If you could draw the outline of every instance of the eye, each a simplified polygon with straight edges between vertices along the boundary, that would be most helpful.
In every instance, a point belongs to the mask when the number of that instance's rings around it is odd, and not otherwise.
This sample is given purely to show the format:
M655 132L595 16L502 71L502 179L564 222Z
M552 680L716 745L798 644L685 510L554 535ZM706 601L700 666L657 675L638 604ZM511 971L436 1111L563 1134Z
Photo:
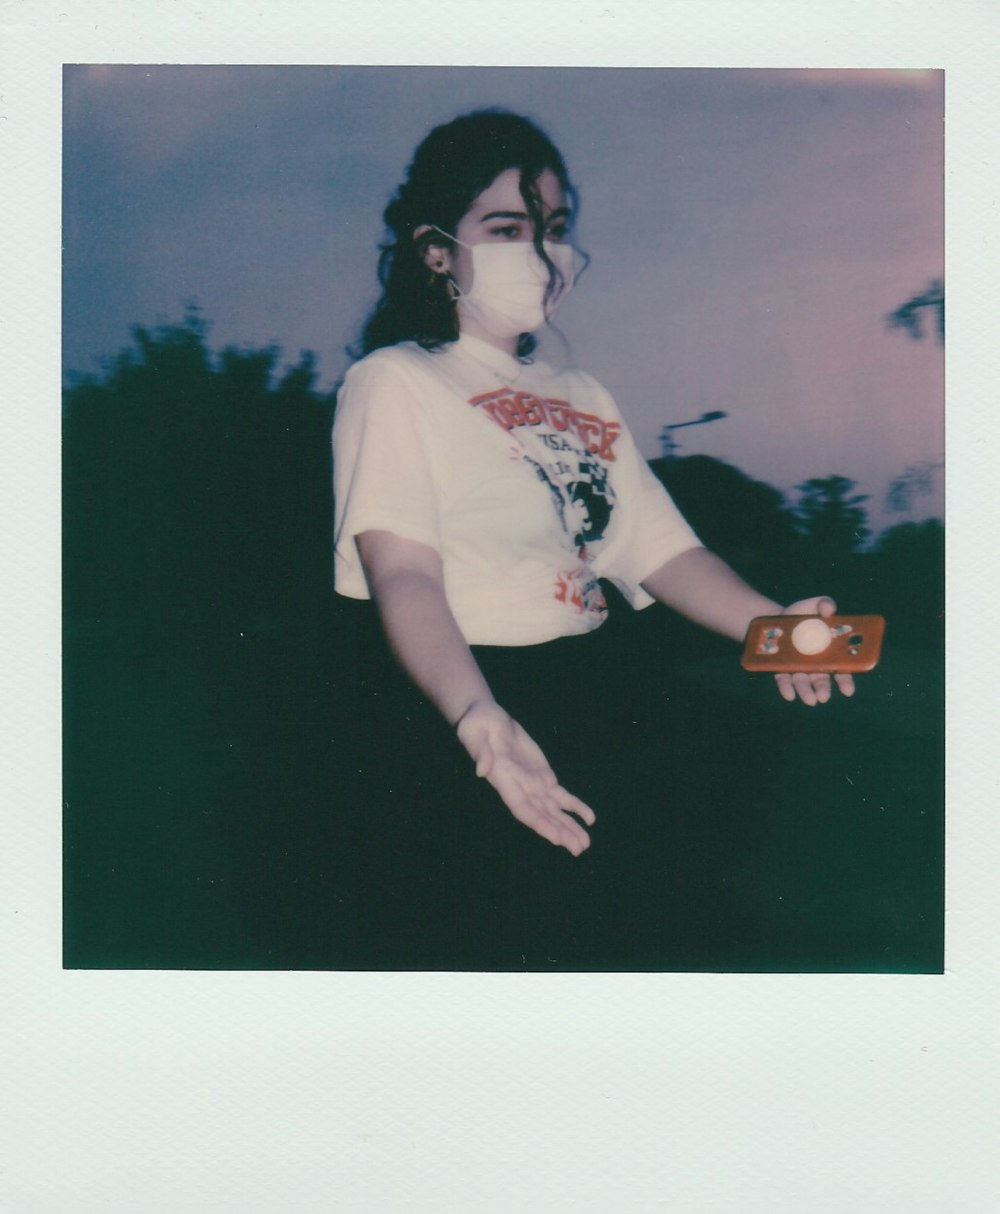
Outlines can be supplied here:
M515 240L519 238L521 234L521 228L519 224L514 223L507 224L490 229L490 235L502 239Z
M569 232L565 222L559 222L546 229L545 238L552 241L557 242L564 240Z

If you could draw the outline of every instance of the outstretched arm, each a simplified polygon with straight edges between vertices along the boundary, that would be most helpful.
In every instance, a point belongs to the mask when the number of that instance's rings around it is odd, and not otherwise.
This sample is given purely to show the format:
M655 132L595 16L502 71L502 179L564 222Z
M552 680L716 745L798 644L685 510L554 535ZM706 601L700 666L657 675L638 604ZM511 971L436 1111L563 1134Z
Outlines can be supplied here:
M756 591L746 583L719 557L702 547L685 551L663 565L642 582L643 587L656 599L698 624L741 642L752 619L761 615L835 614L835 602L827 596L804 599L784 607ZM831 696L831 677L827 674L800 673L775 675L779 693L790 702L798 698L809 705L826 702ZM838 674L833 677L842 694L850 696L854 690L853 678L846 674Z
M490 782L513 815L541 836L579 856L591 841L577 817L591 826L596 819L592 809L561 786L541 750L520 725L497 704L447 603L440 557L433 548L386 531L371 530L357 536L359 554L391 648L407 673L452 726L476 765L476 774Z

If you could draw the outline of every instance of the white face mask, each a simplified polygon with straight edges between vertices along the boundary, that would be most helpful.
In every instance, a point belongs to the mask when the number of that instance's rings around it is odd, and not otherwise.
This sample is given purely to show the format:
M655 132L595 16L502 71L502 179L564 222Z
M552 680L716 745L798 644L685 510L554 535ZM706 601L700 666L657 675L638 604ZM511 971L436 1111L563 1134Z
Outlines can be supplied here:
M472 264L472 284L468 291L459 294L456 303L459 310L474 320L487 331L502 339L507 339L537 330L552 316L574 284L576 256L572 246L545 241L542 247L563 280L546 302L545 295L549 285L549 270L530 242L523 241L499 243L489 242L470 246L455 240L469 250Z

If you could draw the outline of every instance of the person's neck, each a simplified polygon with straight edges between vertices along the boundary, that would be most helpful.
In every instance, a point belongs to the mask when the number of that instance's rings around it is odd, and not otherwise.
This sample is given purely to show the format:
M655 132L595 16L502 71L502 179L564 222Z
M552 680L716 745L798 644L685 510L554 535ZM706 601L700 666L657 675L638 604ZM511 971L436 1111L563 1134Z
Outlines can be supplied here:
M459 323L460 334L471 336L507 354L513 358L517 357L519 339L518 335L508 338L501 338L487 330L471 318L462 317Z

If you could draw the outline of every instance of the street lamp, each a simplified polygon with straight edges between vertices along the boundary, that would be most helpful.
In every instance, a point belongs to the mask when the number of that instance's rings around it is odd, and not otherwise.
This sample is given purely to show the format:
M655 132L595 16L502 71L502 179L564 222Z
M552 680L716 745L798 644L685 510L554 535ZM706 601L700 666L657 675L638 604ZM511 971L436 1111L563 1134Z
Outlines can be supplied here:
M719 410L704 412L700 418L680 423L664 425L661 429L659 440L661 447L661 457L667 459L674 458L680 444L673 438L672 431L681 428L713 422L728 417L727 412Z

